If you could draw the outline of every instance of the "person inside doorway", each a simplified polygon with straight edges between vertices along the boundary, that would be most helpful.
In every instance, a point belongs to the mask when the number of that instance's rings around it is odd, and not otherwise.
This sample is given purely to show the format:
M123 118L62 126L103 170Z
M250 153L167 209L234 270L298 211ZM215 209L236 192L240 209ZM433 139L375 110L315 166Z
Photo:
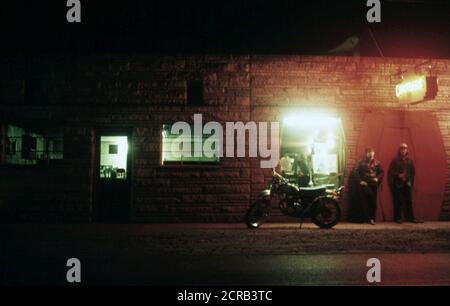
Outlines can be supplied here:
M283 157L280 160L280 162L281 174L284 175L290 174L292 171L292 163L288 153L284 153Z
M291 159L288 153L285 153L281 159L280 158L280 162L281 174L284 176L291 174L292 170L292 164Z
M294 164L294 171L297 176L298 181L298 185L301 187L305 187L309 186L311 179L311 157L309 156L307 157L303 151L301 151L298 156L296 156Z
M388 173L388 180L393 200L394 216L394 220L399 224L403 223L404 219L413 223L423 223L423 221L415 218L413 209L412 198L412 193L415 175L415 169L413 161L409 157L407 143L400 144L397 156L391 161Z
M374 149L370 148L366 148L364 157L357 164L355 170L355 178L358 183L359 181L359 191L364 219L374 226L375 223L378 189L382 182L384 174L382 167L379 161L374 158L375 154Z

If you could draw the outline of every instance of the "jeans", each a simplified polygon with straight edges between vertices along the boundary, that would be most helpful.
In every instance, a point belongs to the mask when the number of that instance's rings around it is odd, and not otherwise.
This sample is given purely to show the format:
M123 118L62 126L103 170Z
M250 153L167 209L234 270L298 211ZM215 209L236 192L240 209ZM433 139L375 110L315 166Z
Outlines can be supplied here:
M365 220L369 220L371 219L375 220L376 214L377 195L378 189L378 185L376 184L368 184L368 186L360 186L361 190L360 192L361 196L361 198L362 208Z
M399 220L403 219L403 216L406 217L406 220L410 221L414 220L414 215L412 203L412 191L410 186L407 185L399 187L392 187L391 190L393 198L394 220Z

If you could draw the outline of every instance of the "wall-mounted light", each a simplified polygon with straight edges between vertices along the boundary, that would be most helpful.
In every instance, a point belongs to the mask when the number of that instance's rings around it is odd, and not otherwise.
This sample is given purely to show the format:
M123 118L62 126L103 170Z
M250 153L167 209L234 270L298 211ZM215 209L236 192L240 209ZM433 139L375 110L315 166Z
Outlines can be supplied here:
M428 100L432 100L436 97L438 90L438 80L436 76L411 76L406 78L400 83L396 85L395 91L396 95L400 102L407 103L415 103Z

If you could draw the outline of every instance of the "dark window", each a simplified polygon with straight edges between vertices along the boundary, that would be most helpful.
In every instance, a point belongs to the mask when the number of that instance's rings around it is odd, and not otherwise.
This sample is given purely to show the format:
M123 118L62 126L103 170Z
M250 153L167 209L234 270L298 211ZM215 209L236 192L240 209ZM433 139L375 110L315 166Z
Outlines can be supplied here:
M204 104L203 91L203 82L200 80L193 80L187 82L187 105L192 106L199 106Z
M118 145L114 144L115 145L109 145L109 154L118 154Z
M17 141L15 140L11 140L8 142L7 149L7 154L10 155L15 155L17 152Z
M28 135L29 134L24 134L22 137L22 146L21 155L22 159L30 160L34 160L36 159L37 139L36 137Z

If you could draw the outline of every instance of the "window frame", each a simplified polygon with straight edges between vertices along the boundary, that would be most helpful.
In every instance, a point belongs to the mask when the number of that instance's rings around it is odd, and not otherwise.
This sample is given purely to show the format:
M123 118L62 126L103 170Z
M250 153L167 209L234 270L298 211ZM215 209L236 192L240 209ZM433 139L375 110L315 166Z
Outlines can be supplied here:
M337 171L335 175L337 176L337 181L339 185L336 188L344 185L344 175L346 168L347 159L346 154L346 141L345 132L342 121L342 117L336 116L338 120L336 128L337 128L337 134L339 135L340 141L335 143ZM282 157L286 150L287 146L283 144L284 140L285 130L291 128L296 128L294 127L287 127L286 124L283 124L281 129L280 138L280 160ZM322 185L322 184L315 183L317 179L316 175L321 174L312 172L312 180L315 186ZM333 177L332 173L328 173L328 179Z
M46 164L58 163L64 160L65 152L64 138L65 138L64 128L53 125L47 125L36 127L40 124L22 124L14 122L9 122L2 125L1 134L3 151L2 151L1 164L5 166L22 167L31 167ZM38 150L36 144L36 149L34 152L36 156L30 159L24 158L22 154L23 148L19 150L17 148L19 140L22 140L24 135L30 135L37 140L39 138L33 135L37 135L43 139L44 150ZM33 162L28 163L24 162L25 163L10 162L8 156L13 155L9 153L10 139L15 139L16 146L14 155L20 154L20 160L28 160ZM62 150L57 151L49 150L49 141L58 139L62 141ZM8 136L8 127L10 126L21 130L25 133L19 137L12 137ZM46 130L60 133L61 137L47 136L41 132ZM60 158L51 158L50 155L60 155ZM38 158L38 153L42 154L43 158ZM24 146L22 142L20 146Z
M164 167L177 166L181 166L186 167L190 166L194 167L201 166L211 167L215 167L221 164L223 157L217 156L215 160L168 160L164 161L164 135L165 127L167 126L171 128L172 124L163 124L160 129L160 166ZM204 142L206 140L204 136L207 135L206 138L208 138L211 134L202 134ZM191 152L193 152L193 140L192 139L191 144ZM190 124L191 128L191 133L193 133L193 126L194 125ZM216 151L220 153L220 150ZM203 149L202 152L203 154Z

